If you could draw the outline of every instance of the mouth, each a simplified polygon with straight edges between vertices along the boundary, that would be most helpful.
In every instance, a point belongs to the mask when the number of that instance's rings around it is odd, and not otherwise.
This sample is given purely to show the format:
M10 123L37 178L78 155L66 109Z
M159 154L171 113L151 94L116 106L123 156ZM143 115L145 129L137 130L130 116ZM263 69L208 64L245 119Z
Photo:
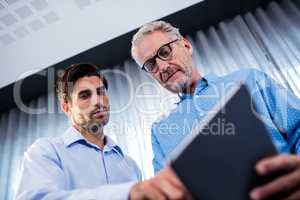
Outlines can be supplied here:
M106 108L100 108L102 109L98 109L92 112L91 114L92 116L97 118L102 117L107 114L108 114L108 109Z
M165 81L165 83L169 81L171 79L172 81L172 78L176 73L180 71L181 70L177 70L169 76L167 78Z

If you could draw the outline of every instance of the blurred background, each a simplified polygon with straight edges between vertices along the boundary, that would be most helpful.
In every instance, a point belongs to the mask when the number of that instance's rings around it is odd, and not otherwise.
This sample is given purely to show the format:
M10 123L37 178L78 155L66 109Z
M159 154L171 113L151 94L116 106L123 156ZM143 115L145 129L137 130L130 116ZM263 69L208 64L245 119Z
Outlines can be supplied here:
M130 57L130 49L131 37L142 24L155 20L162 19L178 27L183 35L194 44L194 59L202 75L213 73L217 75L224 75L242 68L257 68L267 73L300 98L300 0L283 0L279 1L263 0L163 0L60 0L0 0L0 145L0 200L12 200L18 182L20 166L24 152L37 138L60 136L70 124L59 108L54 89L55 80L69 64L87 62L97 64L108 79L109 85L109 96L111 107L111 119L104 132L114 138L124 151L136 161L141 169L145 179L153 175L150 131L151 123L173 106L179 97L167 92L155 83L148 74L142 72Z

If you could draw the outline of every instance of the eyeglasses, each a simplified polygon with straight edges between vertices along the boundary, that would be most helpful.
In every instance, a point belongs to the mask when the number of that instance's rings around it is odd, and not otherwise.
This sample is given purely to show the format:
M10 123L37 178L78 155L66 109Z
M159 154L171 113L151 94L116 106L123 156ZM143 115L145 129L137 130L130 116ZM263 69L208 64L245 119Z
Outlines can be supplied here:
M172 50L171 44L178 41L180 39L175 39L177 40L174 40L161 46L157 51L155 55L156 56L154 56L146 61L142 66L142 69L146 71L147 72L152 73L156 73L158 70L158 66L156 62L156 58L158 58L164 61L166 61L171 60L172 56Z

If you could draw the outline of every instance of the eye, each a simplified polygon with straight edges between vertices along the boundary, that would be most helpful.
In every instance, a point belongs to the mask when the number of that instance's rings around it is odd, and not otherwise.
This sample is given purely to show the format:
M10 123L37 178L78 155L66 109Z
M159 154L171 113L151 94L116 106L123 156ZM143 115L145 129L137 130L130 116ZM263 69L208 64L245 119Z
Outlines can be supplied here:
M99 87L101 88L97 88L97 95L101 96L105 96L106 95L106 91L105 87Z
M158 53L159 57L165 59L166 59L170 56L171 52L171 48L168 46L165 46L161 47Z
M153 71L155 68L157 64L156 59L151 59L149 62L147 67L149 71Z
M79 97L79 98L83 100L89 98L91 96L91 92L89 91L83 91L85 92L80 92Z

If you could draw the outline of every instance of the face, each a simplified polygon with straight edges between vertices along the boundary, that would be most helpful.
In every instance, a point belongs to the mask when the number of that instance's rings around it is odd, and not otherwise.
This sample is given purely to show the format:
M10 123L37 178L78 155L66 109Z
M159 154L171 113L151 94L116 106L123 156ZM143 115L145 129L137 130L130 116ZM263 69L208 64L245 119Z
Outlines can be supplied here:
M152 77L160 83L164 87L170 91L175 93L179 93L185 91L196 78L197 71L194 65L192 58L192 45L185 39L181 39L177 41L170 44L171 50L171 55L169 60L163 60L157 57L154 61L154 67L158 68L157 72L151 73ZM172 41L177 38L172 38L166 33L160 31L156 31L152 33L144 36L144 38L140 41L136 47L136 57L138 62L143 64L148 60L154 57L160 47Z
M90 76L88 77L83 77L77 80L74 86L73 90L71 94L71 101L68 102L64 109L67 114L71 119L74 125L85 129L91 132L97 132L99 128L107 124L109 120L109 102L105 87L102 81L99 77L95 76Z

